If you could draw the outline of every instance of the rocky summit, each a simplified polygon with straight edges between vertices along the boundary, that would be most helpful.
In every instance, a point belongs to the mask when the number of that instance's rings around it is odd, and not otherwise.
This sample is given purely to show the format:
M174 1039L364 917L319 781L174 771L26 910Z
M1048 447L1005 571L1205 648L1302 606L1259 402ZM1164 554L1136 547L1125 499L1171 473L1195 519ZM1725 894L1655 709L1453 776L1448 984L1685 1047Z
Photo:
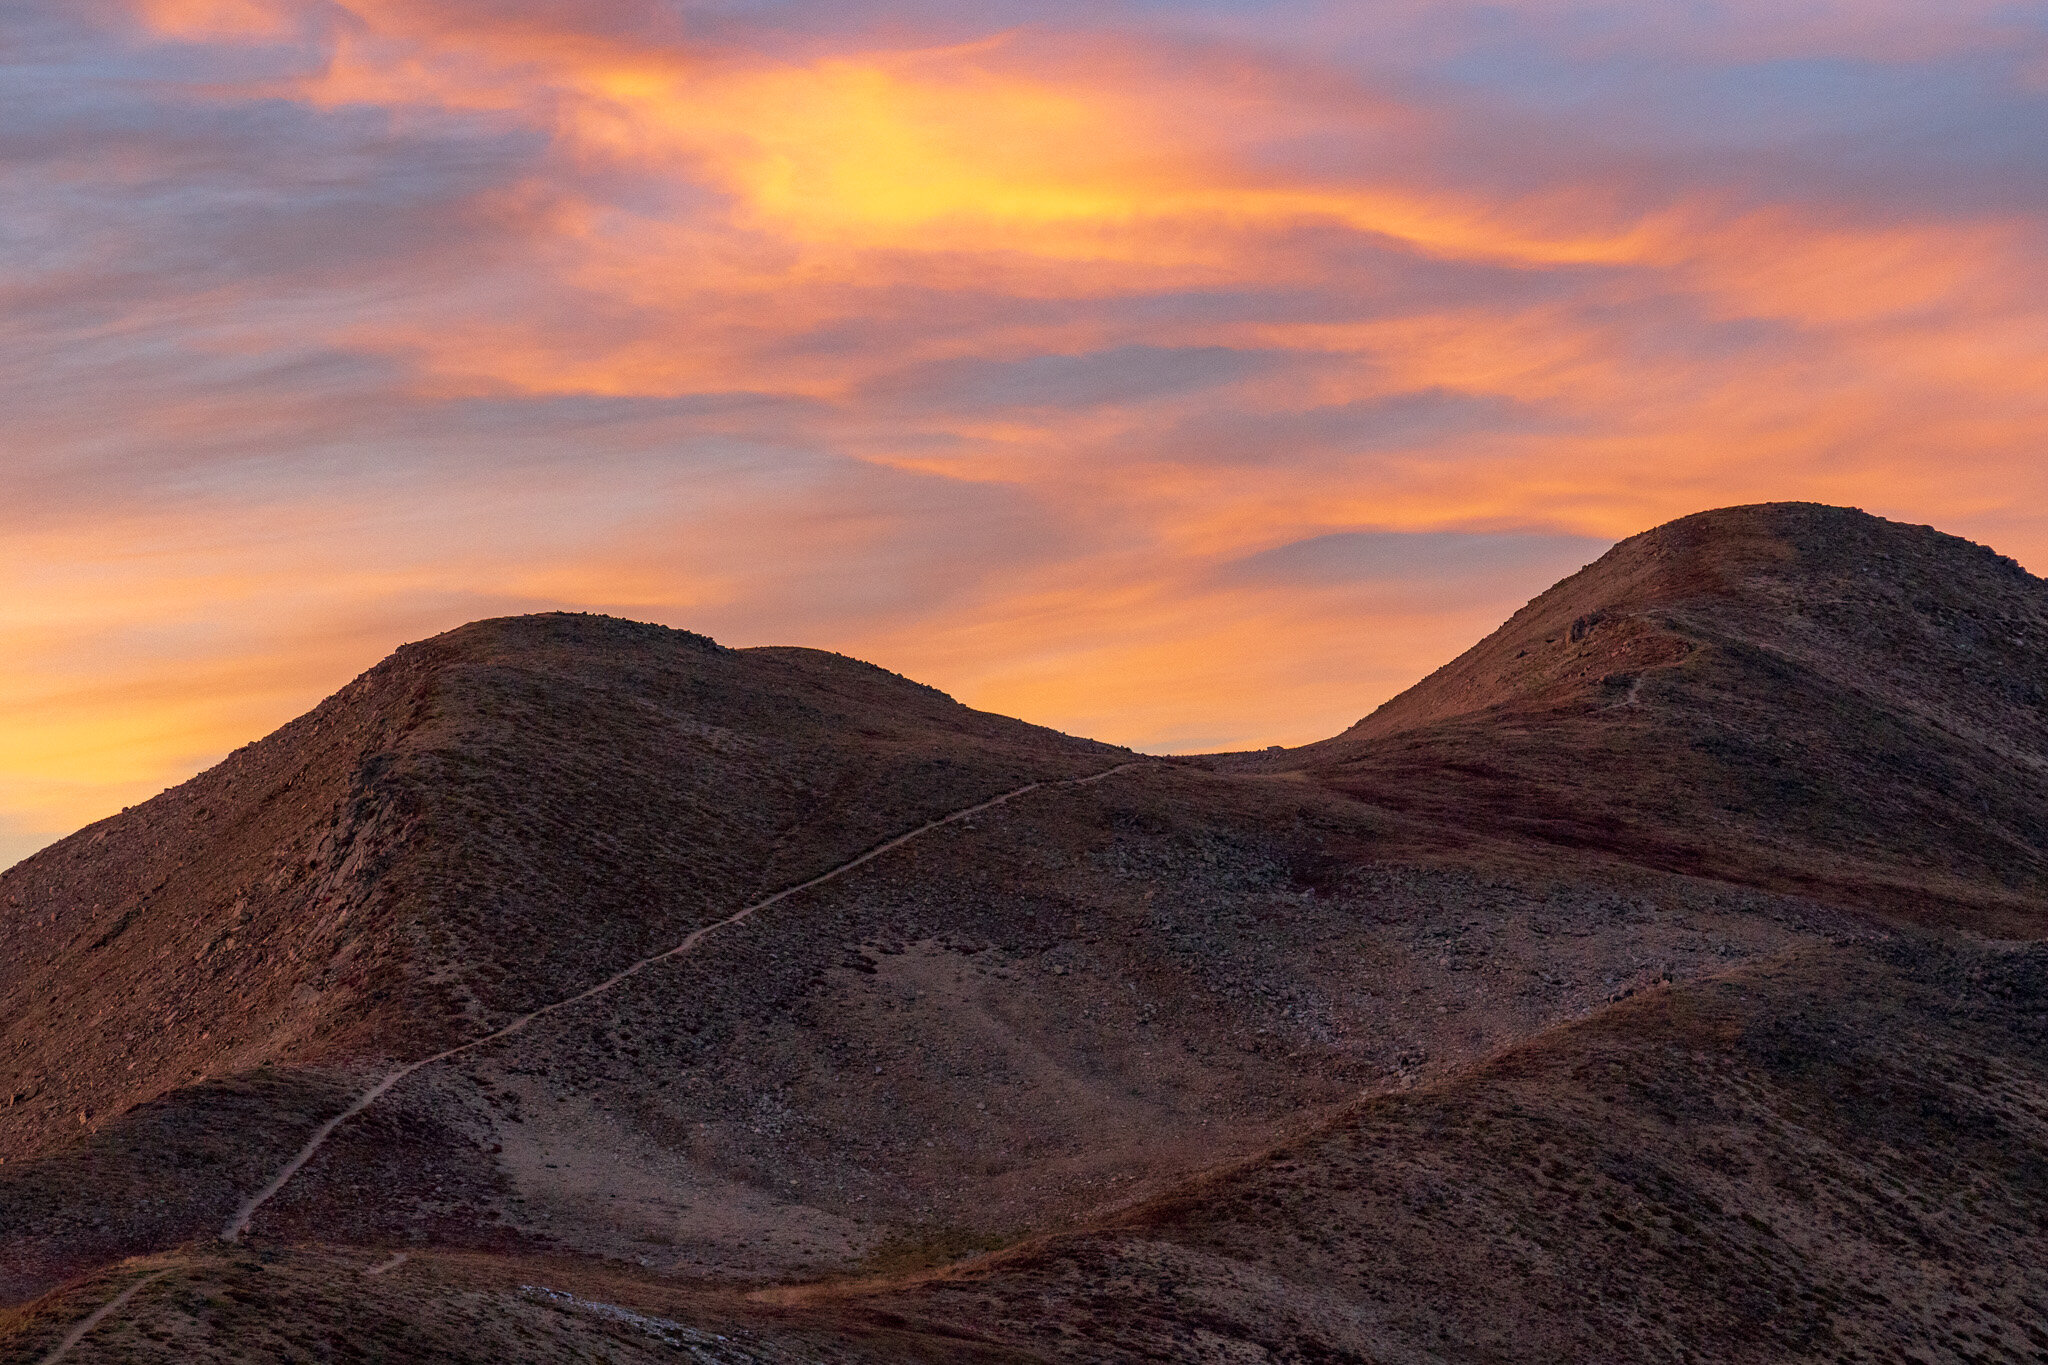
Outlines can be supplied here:
M796 648L732 650L685 631L566 613L483 621L401 650L306 715L175 790L70 836L0 878L0 1362L541 1361L2048 1361L2048 584L1981 545L1840 508L1777 504L1703 512L1627 540L1344 734L1290 751L1154 758L985 713L856 659Z

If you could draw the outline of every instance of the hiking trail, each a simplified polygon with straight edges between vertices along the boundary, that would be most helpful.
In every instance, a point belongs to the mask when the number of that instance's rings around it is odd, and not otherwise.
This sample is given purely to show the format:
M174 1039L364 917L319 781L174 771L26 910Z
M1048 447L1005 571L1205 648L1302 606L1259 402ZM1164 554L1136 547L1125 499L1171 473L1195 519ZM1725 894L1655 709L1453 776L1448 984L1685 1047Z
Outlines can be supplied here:
M689 954L710 934L739 924L779 902L833 880L932 831L1002 805L1025 794L1049 786L1085 786L1144 764L1137 759L1085 777L1036 781L943 816L886 841L818 875L752 903L725 918L699 928L668 950L639 960L585 990L529 1012L493 1032L397 1068L383 1076L346 1108L321 1125L292 1159L271 1180L238 1207L221 1232L222 1240L235 1244L248 1229L255 1214L298 1173L342 1124L371 1106L397 1084L419 1070L510 1037L540 1019L603 994L651 966Z

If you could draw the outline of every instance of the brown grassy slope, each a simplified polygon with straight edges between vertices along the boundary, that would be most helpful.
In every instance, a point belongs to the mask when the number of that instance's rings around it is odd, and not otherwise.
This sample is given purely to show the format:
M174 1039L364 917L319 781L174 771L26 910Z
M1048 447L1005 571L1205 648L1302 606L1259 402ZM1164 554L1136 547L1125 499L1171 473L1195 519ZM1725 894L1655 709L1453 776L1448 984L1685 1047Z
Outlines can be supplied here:
M265 1067L247 1076L207 1080L145 1102L64 1146L0 1164L0 1307L31 1299L70 1275L219 1230L242 1197L287 1161L317 1124L347 1104L348 1093L331 1078Z
M1146 768L1098 787L1048 789L909 846L461 1066L424 1072L330 1146L257 1222L258 1240L481 1248L754 1280L889 1269L1054 1227L1094 1229L1017 1250L964 1281L814 1304L808 1330L866 1332L902 1315L912 1342L996 1329L1014 1350L1089 1359L1640 1359L2026 1354L2042 1298L2030 1270L1998 1279L1978 1267L2041 1261L2039 950L1958 946L1952 931L1873 950L1858 904L2038 931L2039 734L2026 688L2039 671L2039 582L1942 538L1831 509L1765 507L1675 523L1562 586L1415 695L1440 701L1294 755L1269 774ZM1025 775L1102 766L1115 757L958 707L862 665L796 651L718 652L653 628L545 619L473 627L402 690L397 735L336 764L375 838L346 838L360 967L302 1005L299 1062L351 1063L486 1027L553 983L720 909ZM172 1239L172 1223L111 1214L167 1181L205 1223L307 1124L336 1076L281 1066L274 1096L243 1074L221 1100L185 1092L0 1174L21 1296L65 1272ZM271 961L242 961L216 939L199 975L157 952L130 963L133 990L199 985L261 1022L299 939L252 931ZM503 1307L457 1296L399 1308L462 1360ZM275 1309L315 1336L347 1317L350 1280L312 1265ZM48 985L95 992L76 900L34 952L74 952ZM1106 1211L1308 1127L1313 1135L1120 1219ZM249 1314L223 1315L208 1351L251 1360L283 1350ZM1460 1079L1452 1070L1633 990L1630 1002ZM43 1043L87 1079L118 1070L77 1033ZM1329 1129L1318 1121L1358 1092L1418 1084ZM1710 987L1694 979L1763 955L1786 964ZM206 1315L189 1303L153 1327L178 1346ZM572 1358L597 1342L543 1333L531 1358ZM250 1106L247 1151L219 1145L232 1105ZM1814 889L1843 914L1729 883ZM2001 662L1944 683L1964 642ZM307 898L289 921L325 933L340 917ZM1857 565L1918 556L1876 587ZM46 1340L42 1308L9 1341Z
M400 651L309 714L184 785L69 838L0 875L0 1155L22 1155L166 1086L275 1059L311 1064L365 1052L405 1055L482 1030L675 941L690 929L936 814L1031 780L1106 767L1115 751L959 706L941 694L853 660L804 650L726 651L699 636L602 618L556 615L479 623Z
M28 1157L85 1142L113 1118L166 1095L203 1107L217 1095L202 1082L276 1062L331 1090L373 1058L419 1056L587 984L782 885L808 877L911 825L1030 780L1095 771L1123 756L1102 746L964 708L939 693L851 659L804 650L725 650L698 635L600 618L558 615L479 623L400 651L309 714L183 786L67 839L0 876L0 1157L18 1188Z
M1955 947L1920 938L1818 945L1713 978L1643 995L1436 1086L1364 1100L1321 1129L1105 1221L907 1285L786 1290L750 1299L583 1260L461 1257L429 1252L379 1278L362 1274L384 1255L284 1248L172 1256L175 1271L93 1338L89 1359L122 1362L383 1357L443 1361L667 1358L669 1337L726 1361L917 1359L1308 1362L2041 1360L2048 1344L2048 960L2039 944ZM150 1266L105 1272L0 1324L0 1361L36 1359L61 1330ZM621 1305L665 1323L635 1324L594 1304Z
M1271 1143L1275 1134L1365 1090L1433 1077L1661 977L1685 978L1814 939L1841 918L1769 896L1597 865L1551 867L1543 879L1383 864L1365 867L1380 816L1306 784L1233 779L1158 764L1087 788L1048 788L946 829L708 940L696 954L403 1086L340 1134L254 1225L262 1239L496 1246L506 1234L682 1273L752 1281L835 1273L976 1248L1085 1217Z
M972 1323L985 1334L1070 1360L1417 1361L2048 1360L2048 956L2039 945L1969 948L1900 940L1815 950L1630 1001L1437 1088L1368 1100L1328 1128L1090 1231L1029 1244L908 1291L868 1300L918 1321Z
M258 1362L379 1361L421 1365L506 1365L507 1361L716 1362L721 1365L903 1365L915 1362L1016 1365L1043 1357L983 1341L969 1329L910 1330L865 1314L856 1320L746 1303L727 1295L694 1291L619 1268L551 1259L415 1252L395 1266L388 1255L312 1248L228 1249L190 1248L111 1267L31 1307L0 1314L0 1365L38 1362L65 1331L125 1288L141 1284L127 1306L95 1328L68 1359L97 1365L254 1365Z
M1294 769L1362 800L1445 823L1552 844L1607 850L1634 861L1920 914L1949 914L2003 933L2038 934L2048 896L2048 585L1988 549L1927 529L1812 504L1772 504L1698 514L1634 537L1534 600L1483 642L1338 737L1276 758L1235 760L1235 766Z

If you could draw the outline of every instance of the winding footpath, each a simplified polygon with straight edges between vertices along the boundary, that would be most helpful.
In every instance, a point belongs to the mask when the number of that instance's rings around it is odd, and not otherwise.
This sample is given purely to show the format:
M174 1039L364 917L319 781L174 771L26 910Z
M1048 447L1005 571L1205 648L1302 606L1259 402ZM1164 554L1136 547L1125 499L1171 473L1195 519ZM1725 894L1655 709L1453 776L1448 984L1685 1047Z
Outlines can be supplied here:
M833 880L932 831L1002 805L1018 797L1047 786L1085 786L1142 765L1142 761L1131 761L1083 778L1033 782L936 819L874 847L852 859L806 881L770 895L721 920L695 930L674 947L634 963L581 992L527 1013L492 1033L400 1067L381 1078L348 1107L318 1128L300 1151L267 1184L240 1205L221 1232L222 1240L236 1243L248 1229L253 1216L295 1176L344 1122L360 1113L416 1071L507 1038L538 1020L607 992L651 966L689 954L712 933L735 926L786 899Z
M510 1037L542 1018L607 992L653 965L687 955L713 933L734 926L784 900L835 879L926 834L1045 787L1089 785L1145 764L1137 759L1085 777L1032 782L969 807L954 811L880 844L808 880L770 895L723 919L697 929L674 947L636 962L583 991L530 1012L487 1035L408 1064L386 1074L345 1109L318 1127L300 1151L264 1186L238 1207L219 1235L227 1243L236 1243L247 1231L256 1212L287 1185L344 1122L365 1110L413 1072ZM71 1329L39 1365L54 1365L108 1316L118 1310L138 1291L171 1272L167 1268L140 1279ZM403 1254L364 1273L377 1274L396 1266L406 1258Z
M39 1365L53 1365L61 1359L107 1317L121 1308L139 1291L171 1273L169 1268L153 1272L135 1281L72 1328L42 1360Z

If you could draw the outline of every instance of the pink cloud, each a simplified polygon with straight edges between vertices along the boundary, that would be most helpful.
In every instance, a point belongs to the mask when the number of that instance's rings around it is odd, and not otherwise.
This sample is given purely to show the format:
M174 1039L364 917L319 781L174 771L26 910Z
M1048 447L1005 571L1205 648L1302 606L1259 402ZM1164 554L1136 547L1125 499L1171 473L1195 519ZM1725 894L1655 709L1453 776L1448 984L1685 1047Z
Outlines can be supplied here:
M643 5L153 0L104 28L52 11L47 95L0 138L5 447L1 704L42 736L0 754L0 818L37 830L88 818L283 720L396 643L489 612L572 605L660 619L742 643L809 642L871 657L997 709L1147 747L1296 741L1349 722L1544 586L1534 562L1434 589L1405 579L1234 578L1226 569L1279 546L1373 530L1616 537L1703 506L1786 496L1841 501L1990 537L2037 568L2048 563L2046 206L2027 198L2029 148L1998 131L2035 108L2008 13L1981 6L1441 6L1215 11L1200 25L1140 8L968 20L780 11L786 26ZM1949 131L1931 152L1896 133L1933 106ZM1942 98L1904 107L1896 67Z

